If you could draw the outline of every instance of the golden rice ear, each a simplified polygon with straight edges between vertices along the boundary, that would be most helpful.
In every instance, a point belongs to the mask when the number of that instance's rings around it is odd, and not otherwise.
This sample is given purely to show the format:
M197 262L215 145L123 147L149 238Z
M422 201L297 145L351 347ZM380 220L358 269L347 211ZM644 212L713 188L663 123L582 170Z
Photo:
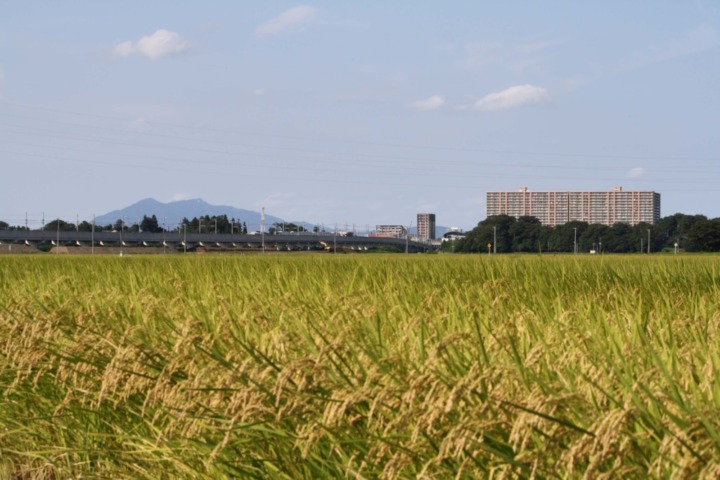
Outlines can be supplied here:
M720 442L717 341L720 334L716 257L711 257L543 256L268 255L210 256L4 256L0 267L0 478L428 478L651 477L714 478L720 469L715 453Z

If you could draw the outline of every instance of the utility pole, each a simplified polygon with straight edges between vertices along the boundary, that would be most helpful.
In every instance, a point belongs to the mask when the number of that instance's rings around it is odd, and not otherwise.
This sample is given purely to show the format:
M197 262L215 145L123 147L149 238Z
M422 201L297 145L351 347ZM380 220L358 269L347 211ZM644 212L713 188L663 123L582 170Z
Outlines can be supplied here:
M265 207L263 206L261 210L261 232L262 250L264 254L265 252Z
M93 218L91 234L91 254L94 254L94 245L95 225L95 214L93 214Z
M647 243L647 252L649 255L650 251L651 235L651 229L647 229L648 236Z
M497 250L496 247L497 243L496 234L496 226L493 226L493 254L496 254Z
M408 254L409 252L409 239L410 231L412 224L412 219L411 222L409 224L406 234L406 249L405 253Z
M577 244L577 228L575 227L573 228L574 232L574 254L576 254L578 253Z
M125 218L124 215L121 219L120 241L120 256L123 256L123 242L122 235L124 227L124 222Z

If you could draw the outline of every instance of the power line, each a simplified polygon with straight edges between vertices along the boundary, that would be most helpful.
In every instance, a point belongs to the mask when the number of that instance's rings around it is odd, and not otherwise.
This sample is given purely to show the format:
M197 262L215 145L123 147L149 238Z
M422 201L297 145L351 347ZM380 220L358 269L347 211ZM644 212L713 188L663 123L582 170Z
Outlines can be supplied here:
M361 145L424 150L454 151L458 152L550 157L608 159L631 160L658 160L710 162L714 165L720 162L720 158L708 157L666 156L656 156L621 154L606 154L594 152L550 152L497 149L485 149L469 147L444 146L401 143L379 142L353 139L323 138L314 138L275 134L250 130L246 130L242 132L235 130L183 125L166 122L153 121L145 124L149 126L162 126L195 131L201 131L236 135L241 134L291 140L315 141ZM78 112L4 101L0 101L4 104L24 108L95 118L131 123L134 121L129 118ZM138 135L169 138L187 140L187 137L157 133L143 132L131 132L124 129L110 128L113 130ZM28 117L4 112L5 116L15 116L34 120L51 121L46 118ZM65 123L72 126L99 128L109 128L95 125L75 124ZM229 143L215 140L200 140L216 143ZM276 146L261 146L260 148L279 148Z

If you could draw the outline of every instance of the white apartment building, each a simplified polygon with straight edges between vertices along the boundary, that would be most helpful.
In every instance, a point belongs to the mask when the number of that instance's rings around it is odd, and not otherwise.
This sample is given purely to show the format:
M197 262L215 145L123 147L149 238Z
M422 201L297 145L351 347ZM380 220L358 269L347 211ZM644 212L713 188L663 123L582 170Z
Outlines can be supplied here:
M380 237L386 237L401 238L407 236L407 228L402 225L376 225L375 232L375 236Z
M434 240L436 237L436 225L435 214L431 213L417 213L417 234L419 238L429 240Z
M625 223L633 225L643 222L653 224L660 219L660 194L653 191L623 191L621 187L616 187L611 191L542 192L532 192L523 186L518 192L487 192L486 216L500 215L521 216L532 216L538 218L543 225L556 226L572 221L581 221L593 224L612 225L616 223Z

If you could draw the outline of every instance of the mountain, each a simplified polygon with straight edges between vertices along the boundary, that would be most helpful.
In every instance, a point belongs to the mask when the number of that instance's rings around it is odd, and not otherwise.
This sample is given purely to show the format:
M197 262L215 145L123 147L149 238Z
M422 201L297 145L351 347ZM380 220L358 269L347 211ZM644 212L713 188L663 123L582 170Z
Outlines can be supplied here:
M212 205L201 199L192 199L163 203L151 198L147 198L122 209L115 210L95 218L95 224L100 225L114 224L117 220L123 218L126 223L130 224L139 223L145 215L149 217L155 215L160 225L165 224L167 229L172 229L182 222L183 218L190 220L194 217L227 215L227 219L233 219L237 222L245 222L249 231L260 230L261 214L257 212L223 205ZM266 230L274 223L283 223L283 219L266 214L265 220Z

